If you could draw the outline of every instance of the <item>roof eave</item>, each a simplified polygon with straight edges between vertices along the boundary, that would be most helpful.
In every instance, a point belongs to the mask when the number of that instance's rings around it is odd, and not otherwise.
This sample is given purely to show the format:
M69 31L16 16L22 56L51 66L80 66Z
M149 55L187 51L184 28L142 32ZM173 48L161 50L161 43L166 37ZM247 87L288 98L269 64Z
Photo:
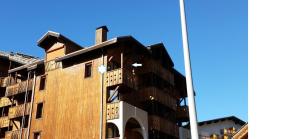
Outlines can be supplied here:
M29 68L34 65L39 65L45 62L44 61L43 59L32 63L21 66L13 69L8 70L8 73L11 73L22 70L26 68Z
M50 36L54 37L59 40L61 40L72 43L73 44L78 47L83 48L83 47L73 41L61 34L57 32L51 31L46 32L37 42L37 45L42 48L44 48L42 45L43 42Z
M52 31L47 31L37 42L38 46L42 47L39 45L49 36L53 36L57 38L61 36L60 33L59 33Z
M80 50L70 53L62 57L60 57L54 60L57 62L65 60L73 57L76 56L80 55L84 53L89 52L93 50L94 50L110 45L116 43L118 40L118 38L115 38L108 40L99 44L94 45Z

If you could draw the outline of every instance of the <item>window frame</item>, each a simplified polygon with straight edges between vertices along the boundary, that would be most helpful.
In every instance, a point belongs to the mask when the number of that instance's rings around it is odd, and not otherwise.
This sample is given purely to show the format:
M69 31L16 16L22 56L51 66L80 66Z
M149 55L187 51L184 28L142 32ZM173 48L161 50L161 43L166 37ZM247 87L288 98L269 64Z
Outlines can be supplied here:
M91 61L84 63L84 76L85 80L87 78L89 78L93 76L93 71L92 73L93 69L93 62ZM90 72L89 76L87 76L87 66L90 66L90 70L89 68Z
M40 102L36 103L36 110L35 119L42 119L43 118L44 108L44 102ZM42 104L42 109L40 115L40 117L37 117L38 113L38 108L39 104Z
M34 132L33 133L33 139L35 139L36 135L38 134L40 138L37 139L41 139L42 133L42 131L36 131Z
M42 75L40 78L39 90L41 91L46 90L46 89L47 75ZM43 80L44 84L43 82L43 88L41 88L42 80L43 78L44 82Z

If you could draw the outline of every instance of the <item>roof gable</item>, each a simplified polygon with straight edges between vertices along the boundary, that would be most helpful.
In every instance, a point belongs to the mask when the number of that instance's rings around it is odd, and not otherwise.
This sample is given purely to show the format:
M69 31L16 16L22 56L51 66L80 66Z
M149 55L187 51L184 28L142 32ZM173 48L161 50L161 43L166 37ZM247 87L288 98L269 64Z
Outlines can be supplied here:
M39 46L47 51L52 46L54 45L52 44L59 42L65 44L66 47L77 47L75 48L80 49L84 48L82 47L76 43L72 41L66 37L59 33L53 31L49 31L47 32L37 41L38 45Z
M148 46L148 48L149 48L151 52L153 57L156 59L161 59L162 61L163 66L167 66L165 65L166 63L169 67L173 67L174 65L174 64L164 45L163 43L159 43L152 45Z

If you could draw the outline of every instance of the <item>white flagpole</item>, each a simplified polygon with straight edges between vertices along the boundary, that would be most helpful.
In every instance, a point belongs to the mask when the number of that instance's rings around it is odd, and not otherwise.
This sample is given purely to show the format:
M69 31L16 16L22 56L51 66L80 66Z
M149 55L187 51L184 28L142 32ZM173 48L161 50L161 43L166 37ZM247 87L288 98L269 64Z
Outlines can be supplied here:
M181 19L182 37L183 42L184 60L186 77L187 93L188 97L189 113L190 123L191 137L192 139L196 139L200 138L198 136L197 119L194 94L193 86L191 69L190 60L189 49L188 42L188 38L186 22L185 11L184 0L180 0L180 13Z

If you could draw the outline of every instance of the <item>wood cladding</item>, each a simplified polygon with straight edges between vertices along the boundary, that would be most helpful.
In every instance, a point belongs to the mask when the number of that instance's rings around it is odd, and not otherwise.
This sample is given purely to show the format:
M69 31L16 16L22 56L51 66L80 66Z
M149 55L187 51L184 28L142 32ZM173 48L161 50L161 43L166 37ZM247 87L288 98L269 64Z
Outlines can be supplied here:
M8 100L10 99L6 97L2 97L1 99L0 97L0 108L3 107L8 106L12 104L10 100Z
M33 90L32 89L32 80L28 80L28 83L27 80L16 84L8 86L6 89L6 96L11 96L21 93L26 92L26 90L29 91Z
M61 56L64 56L65 54L65 47L63 43L60 43L58 42L56 43L51 47L47 50L46 57L45 56L46 61L49 61Z
M135 88L134 87L134 79L132 74L128 73L128 71L127 71L123 68L119 68L111 71L106 72L105 75L105 81L108 87L111 86L113 86L123 84L129 87Z
M100 113L105 113L105 111L101 112L100 107L106 108L105 103L101 106L101 98L105 100L101 95L106 94L105 86L103 89L103 93L101 87L106 84L101 82L101 78L102 78L97 69L100 63L105 63L106 57L102 58L97 58L67 67L57 67L51 70L46 70L45 74L46 76L46 86L44 90L39 90L41 76L37 77L35 89L31 125L30 134L30 138L32 138L34 132L41 131L41 136L44 138L89 138L93 139L99 138L100 124ZM92 63L91 70L91 76L87 78L84 77L85 63ZM42 118L36 119L35 116L37 113L37 104L43 102L43 107ZM103 127L106 125L106 115L103 115ZM83 130L86 132L78 132ZM106 133L104 129L102 133Z
M62 63L60 62L56 62L53 60L51 61L49 61L45 62L45 71L48 72L52 70L54 70L62 67Z
M149 125L149 129L154 129L176 137L180 136L179 135L179 130L178 126L174 123L160 117L158 116L152 115L148 117Z
M118 85L123 83L123 78L122 69L118 69L110 71L106 73L105 74L105 81L107 85L107 86L111 86Z
M13 85L17 83L17 80L15 78L9 77L5 77L4 80L3 84L5 84L2 86L7 87Z
M174 85L174 77L173 73L166 69L160 64L156 61L155 60L147 59L147 62L144 62L143 69L141 72L142 73L152 72L158 75L162 78L167 81L172 85Z
M30 109L30 103L25 103L27 104L24 104L16 106L10 108L9 111L8 116L10 119L23 116L23 114L25 115L29 115Z
M157 87L149 87L139 90L140 91L139 95L142 96L139 98L144 99L141 101L145 101L150 99L151 101L152 99L157 101L165 105L174 110L176 110L176 99L167 95L162 91L161 90L156 88Z
M119 113L120 115L119 110L119 103L117 102L115 103L108 103L107 106L107 119L106 117L107 120L118 119L119 117Z
M0 87L6 87L6 81L4 77L0 77Z
M5 117L0 117L0 128L7 127L9 126L9 119L6 115Z
M21 134L20 130L16 130L12 131L7 131L5 134L5 139L21 139L20 132ZM27 129L28 128L23 128L22 131L22 138L25 138L26 137Z

